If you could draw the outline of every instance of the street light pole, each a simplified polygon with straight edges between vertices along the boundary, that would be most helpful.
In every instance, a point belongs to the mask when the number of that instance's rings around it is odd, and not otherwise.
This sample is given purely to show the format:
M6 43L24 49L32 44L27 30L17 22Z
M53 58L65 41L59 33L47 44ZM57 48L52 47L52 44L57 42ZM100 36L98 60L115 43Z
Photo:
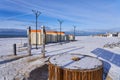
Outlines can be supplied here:
M76 26L74 26L74 39L75 41L75 37L76 33L75 35Z
M60 45L61 43L61 29L62 31L61 26L63 22L63 21L58 19L58 21L60 25Z
M38 18L41 13L41 12L34 10L31 11L35 14L36 18L36 49L38 49L37 44L38 44L38 40L37 29L37 25L38 21L37 23L38 19Z

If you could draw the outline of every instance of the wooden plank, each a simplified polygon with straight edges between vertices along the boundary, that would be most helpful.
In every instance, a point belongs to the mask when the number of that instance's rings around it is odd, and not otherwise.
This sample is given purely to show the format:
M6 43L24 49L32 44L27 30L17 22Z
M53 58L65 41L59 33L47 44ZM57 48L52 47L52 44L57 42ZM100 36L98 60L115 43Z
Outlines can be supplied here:
M52 64L49 64L49 80L102 80L103 72L103 68L88 70L79 70L81 71L77 70L79 71L75 70L63 69L62 68Z

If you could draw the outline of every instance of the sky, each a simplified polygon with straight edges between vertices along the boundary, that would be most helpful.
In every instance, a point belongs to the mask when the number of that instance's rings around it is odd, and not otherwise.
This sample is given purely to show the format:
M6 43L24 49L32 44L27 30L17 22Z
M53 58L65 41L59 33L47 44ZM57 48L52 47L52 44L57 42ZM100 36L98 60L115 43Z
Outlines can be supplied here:
M120 28L120 0L0 0L0 28L12 28L21 29L25 29L30 26L33 28L31 29L35 29L35 15L32 11L32 10L36 10L41 12L41 13L38 18L38 29L40 29L40 26L43 25L50 29L57 30L59 30L59 24L58 19L63 21L62 26L62 30L66 31L69 30L73 30L73 26L76 26L76 29L79 30L102 30L109 29Z

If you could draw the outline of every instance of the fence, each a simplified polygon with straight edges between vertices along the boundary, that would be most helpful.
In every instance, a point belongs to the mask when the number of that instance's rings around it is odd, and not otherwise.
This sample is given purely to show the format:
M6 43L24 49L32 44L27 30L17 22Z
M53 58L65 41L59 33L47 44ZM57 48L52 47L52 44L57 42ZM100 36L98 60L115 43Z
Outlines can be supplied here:
M13 51L14 55L17 55L17 53L25 51L27 51L28 47L28 44L26 43L22 43L24 44L13 44Z

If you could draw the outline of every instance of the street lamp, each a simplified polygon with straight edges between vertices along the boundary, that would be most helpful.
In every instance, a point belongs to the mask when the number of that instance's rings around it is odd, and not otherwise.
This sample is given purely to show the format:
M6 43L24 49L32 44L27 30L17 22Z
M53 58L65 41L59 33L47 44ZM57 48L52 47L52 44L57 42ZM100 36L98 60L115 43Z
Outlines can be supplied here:
M38 49L37 45L38 41L37 30L37 22L38 18L41 13L42 12L40 12L36 10L32 10L33 14L34 13L36 17L36 49Z
M58 19L58 21L60 25L60 45L61 43L61 26L63 22L63 21Z
M74 26L74 39L75 41L75 37L76 33L75 35L76 26Z

